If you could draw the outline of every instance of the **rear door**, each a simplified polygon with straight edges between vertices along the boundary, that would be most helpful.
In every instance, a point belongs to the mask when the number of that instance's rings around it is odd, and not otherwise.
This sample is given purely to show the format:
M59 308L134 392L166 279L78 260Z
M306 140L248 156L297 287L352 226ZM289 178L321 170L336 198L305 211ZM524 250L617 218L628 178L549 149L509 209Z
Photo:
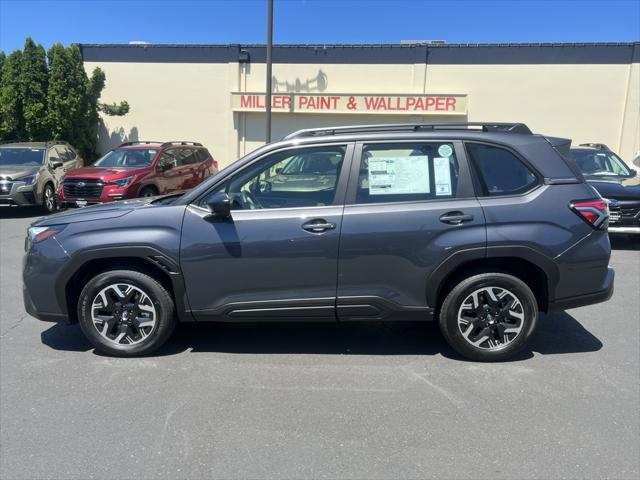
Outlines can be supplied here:
M339 320L391 319L408 319L415 320L428 319L434 306L427 304L427 278L446 258L462 249L486 249L485 221L481 206L475 196L462 146L459 141L424 141L408 142L375 142L358 144L355 151L342 225L338 271L337 310Z

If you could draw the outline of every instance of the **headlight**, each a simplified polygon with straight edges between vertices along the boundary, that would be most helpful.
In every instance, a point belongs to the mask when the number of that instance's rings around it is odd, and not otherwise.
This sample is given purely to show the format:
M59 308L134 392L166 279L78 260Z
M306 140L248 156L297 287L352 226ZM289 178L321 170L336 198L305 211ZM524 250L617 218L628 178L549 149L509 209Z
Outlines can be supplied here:
M123 188L129 184L130 184L133 178L133 176L128 176L130 177L127 177L115 180L108 183L110 185L114 185L118 187L119 188Z
M63 231L66 225L53 225L55 226L41 227L29 227L27 231L28 239L33 243L41 242L46 239Z
M26 185L30 185L34 184L37 180L39 173L34 173L36 174L30 175L16 179L18 181L26 182L25 183Z

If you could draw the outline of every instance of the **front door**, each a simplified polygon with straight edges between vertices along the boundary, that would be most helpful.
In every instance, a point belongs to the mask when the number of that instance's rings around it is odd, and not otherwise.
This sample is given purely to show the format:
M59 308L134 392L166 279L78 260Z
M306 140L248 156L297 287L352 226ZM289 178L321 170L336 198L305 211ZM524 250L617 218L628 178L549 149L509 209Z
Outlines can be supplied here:
M358 144L355 153L343 219L340 248L337 305L338 319L344 320L388 319L393 320L428 320L435 306L427 303L427 280L436 268L449 256L463 249L484 249L486 244L485 220L481 206L475 197L460 141L426 141Z
M352 153L352 145L339 144L319 147L294 147L270 153L237 172L195 203L188 207L184 218L181 249L181 265L191 308L197 320L233 320L288 319L335 320L335 308L338 249L347 176L343 174ZM232 200L232 214L230 219L212 218L206 208L207 197L220 192L226 192Z

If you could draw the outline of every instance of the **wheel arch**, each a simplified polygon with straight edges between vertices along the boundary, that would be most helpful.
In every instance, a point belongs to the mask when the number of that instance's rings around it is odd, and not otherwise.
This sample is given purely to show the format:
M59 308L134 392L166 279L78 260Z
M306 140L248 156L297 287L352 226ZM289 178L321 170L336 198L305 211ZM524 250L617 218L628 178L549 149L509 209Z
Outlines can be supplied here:
M490 247L486 249L474 249L457 252L436 268L427 281L427 304L438 308L450 290L463 279L479 273L494 272L510 274L525 282L533 292L537 300L539 311L547 312L549 305L555 298L553 293L559 277L557 265L548 257L536 250L525 246L510 246L508 247Z
M154 182L150 182L140 186L137 193L138 196L141 196L141 194L145 189L149 188L153 189L156 193L156 194L160 194L160 190L158 186Z
M86 251L74 256L62 273L60 281L56 283L56 295L60 305L68 316L70 324L77 322L77 302L82 288L90 278L104 271L116 269L128 269L146 273L158 281L167 289L174 299L177 314L180 321L193 321L185 294L182 276L178 266L172 259L152 247L119 247L111 249L102 249Z

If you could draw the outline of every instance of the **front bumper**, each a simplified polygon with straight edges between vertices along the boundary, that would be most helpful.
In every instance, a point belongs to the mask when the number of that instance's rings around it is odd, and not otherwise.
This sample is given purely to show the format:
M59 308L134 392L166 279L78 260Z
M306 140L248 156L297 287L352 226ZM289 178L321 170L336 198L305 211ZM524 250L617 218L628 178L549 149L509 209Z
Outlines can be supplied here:
M9 184L5 183L4 188L0 188L0 207L5 206L31 206L38 205L41 203L34 189L34 184L28 185L23 182L16 181Z
M567 309L590 305L607 301L612 297L614 290L614 285L615 273L612 267L608 267L605 279L600 290L587 294L557 299L549 304L549 310Z

